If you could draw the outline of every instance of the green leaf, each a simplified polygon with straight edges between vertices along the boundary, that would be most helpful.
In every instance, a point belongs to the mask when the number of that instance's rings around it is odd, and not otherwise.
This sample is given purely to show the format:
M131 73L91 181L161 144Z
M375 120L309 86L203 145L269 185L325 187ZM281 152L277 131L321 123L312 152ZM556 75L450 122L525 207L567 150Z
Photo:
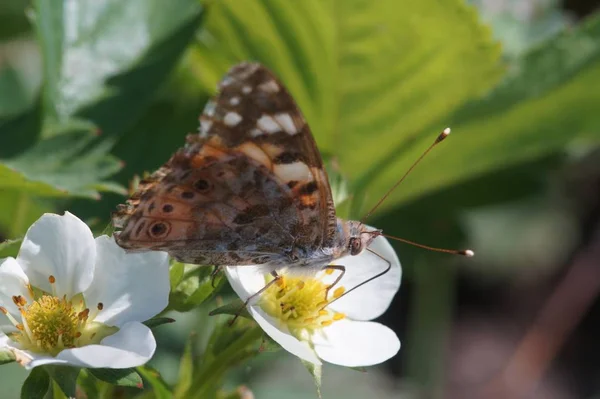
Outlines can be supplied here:
M194 357L193 344L197 334L190 334L186 343L184 351L179 364L179 372L176 387L175 385L174 396L176 398L185 398L193 380L194 368Z
M13 352L9 350L2 350L4 351L0 351L0 365L1 365L14 362L16 360L15 356Z
M149 384L152 388L153 393L155 399L170 399L174 397L167 383L165 382L157 371L147 366L142 366L137 368L138 371Z
M269 335L264 334L262 340L261 344L258 350L260 352L277 352L281 350L282 348L278 343L268 336Z
M98 380L91 375L87 369L81 369L77 381L77 386L81 388L88 398L96 398L100 397L99 389L98 384L99 386Z
M34 104L41 83L40 78L40 72L41 66L39 53L35 42L29 38L18 38L7 43L3 43L0 47L0 56L4 60L0 65L0 121L19 114L25 111Z
M233 301L219 307L213 310L209 314L212 316L223 314L244 317L250 319L252 319L243 301L238 298Z
M212 90L217 80L234 62L251 59L260 61L272 69L282 80L294 96L308 121L321 151L337 158L342 171L353 183L353 191L366 189L375 173L379 178L374 191L370 185L367 204L378 200L415 158L410 152L399 169L390 163L400 155L400 150L413 144L415 152L422 151L421 143L432 141L444 126L443 119L461 104L489 89L499 79L502 69L498 61L499 47L492 43L488 30L478 23L475 11L461 0L431 0L416 2L353 0L311 0L291 2L285 0L245 1L225 0L212 3L195 55L202 70L201 78L208 90ZM442 182L435 176L424 176L430 191ZM390 206L401 197L394 197L385 204Z
M26 12L27 2L22 0L3 0L0 4L0 40L23 35L27 33L30 29L30 24L26 16Z
M143 324L152 329L161 325L166 324L174 323L176 320L172 318L166 317L156 317L143 322Z
M121 386L134 387L142 389L143 387L143 382L141 377L134 368L121 369L95 368L88 369L88 372L99 380L115 385Z
M25 381L21 389L21 399L38 399L44 397L50 386L50 378L47 372L41 367L35 367L31 372Z
M98 191L113 191L124 194L123 188L105 180L121 168L121 163L108 154L119 135L140 117L188 44L200 22L201 8L196 0L177 0L166 6L159 0L136 0L124 2L117 0L101 0L101 7L96 0L83 0L75 7L67 7L64 0L49 2L39 0L34 2L34 18L43 60L44 89L40 103L26 114L7 120L0 120L0 156L12 171L0 170L2 174L10 177L5 184L23 186L38 195L98 197ZM20 89L10 69L0 69L0 87L6 87L14 105ZM12 115L15 111L7 110L5 114ZM39 184L25 184L28 180Z
M170 287L172 292L182 280L184 275L185 268L185 264L178 262L174 262L170 268Z
M0 190L17 190L40 196L67 196L68 194L66 190L58 188L40 181L30 180L24 176L24 174L6 165L0 164Z
M84 121L72 121L59 126L48 127L53 133L52 137L42 140L31 146L28 150L17 156L4 160L6 166L20 173L28 180L47 184L38 183L32 184L23 179L19 179L13 173L7 187L21 190L25 189L36 195L57 196L74 195L94 198L98 197L97 188L115 188L111 186L98 186L98 183L115 173L121 168L121 163L114 157L106 155L108 148L104 145L96 144L97 136L94 126ZM124 193L122 188L117 192ZM54 189L51 191L48 184Z
M264 333L253 321L240 319L232 326L225 322L217 326L213 331L203 357L203 361L195 371L192 385L188 392L191 398L201 399L209 397L208 392L213 393L219 387L226 372L244 361L257 355L261 339Z
M140 115L189 42L200 22L201 8L196 0L174 0L167 5L161 0L133 0L124 2L119 0L86 0L80 1L72 8L66 0L49 1L37 0L35 4L35 20L44 59L44 82L43 109L47 119L61 123L75 116L92 120L108 135L120 133ZM86 73L76 73L82 70Z
M321 365L317 365L307 361L303 360L300 360L312 376L317 390L317 394L319 398L322 398L321 390L322 382L322 367Z
M170 294L169 307L170 309L182 312L188 311L200 305L213 296L220 288L224 283L225 279L222 274L218 274L213 279L211 267L188 265L191 270L185 273L180 282Z
M52 380L56 382L60 389L67 397L71 398L76 396L76 383L80 372L80 368L71 367L63 366L45 366L46 372L48 373Z
M600 13L583 23L550 39L511 64L505 78L494 90L479 101L471 101L456 111L447 121L454 131L432 154L413 171L407 183L393 193L392 199L385 202L382 209L390 207L393 203L413 201L431 191L483 176L494 171L544 158L561 151L571 144L591 145L600 142L600 114L596 111L600 106L600 90L589 90L600 80ZM368 184L371 203L416 159L434 137L430 133L426 141L422 140L409 148L393 147L388 156L381 161L378 168L372 169L364 178L364 185Z

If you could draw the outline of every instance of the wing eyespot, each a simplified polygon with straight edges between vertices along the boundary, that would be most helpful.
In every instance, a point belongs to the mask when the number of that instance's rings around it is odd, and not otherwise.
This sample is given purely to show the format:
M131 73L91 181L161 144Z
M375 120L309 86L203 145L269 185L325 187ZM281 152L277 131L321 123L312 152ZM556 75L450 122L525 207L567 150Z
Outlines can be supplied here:
M165 213L169 213L173 211L174 207L170 204L165 204L164 206L163 204L162 211Z
M148 230L149 235L154 238L162 238L169 234L170 228L169 224L166 223L161 221L162 222L156 222L151 225L150 226Z

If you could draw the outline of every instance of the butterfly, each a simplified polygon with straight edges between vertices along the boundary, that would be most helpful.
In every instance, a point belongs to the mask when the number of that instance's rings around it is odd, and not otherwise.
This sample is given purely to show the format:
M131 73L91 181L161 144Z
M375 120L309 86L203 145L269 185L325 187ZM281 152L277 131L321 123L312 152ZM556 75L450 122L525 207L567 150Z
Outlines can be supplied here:
M348 255L359 256L382 233L358 222L337 218L328 178L322 159L308 125L295 101L277 77L261 64L245 62L231 68L219 84L219 92L206 106L200 118L199 133L187 136L185 146L179 150L159 169L140 183L136 192L113 215L113 223L117 230L114 235L117 244L128 251L153 250L167 251L176 260L186 263L221 266L257 265L262 271L274 273L283 269L291 272L311 274L328 267L343 271L345 266L331 266L330 262Z

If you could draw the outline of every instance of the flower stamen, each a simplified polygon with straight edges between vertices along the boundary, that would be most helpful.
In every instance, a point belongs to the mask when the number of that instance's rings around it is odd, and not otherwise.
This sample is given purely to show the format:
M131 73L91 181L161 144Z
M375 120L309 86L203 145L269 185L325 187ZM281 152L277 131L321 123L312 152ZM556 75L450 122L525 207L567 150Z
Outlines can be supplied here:
M55 295L39 291L40 295L29 303L26 298L20 295L11 296L20 313L22 322L20 322L3 307L0 307L0 311L5 314L18 331L9 335L11 339L19 343L22 348L34 352L48 353L54 357L64 349L77 347L99 342L103 338L117 331L117 327L109 327L93 321L94 317L90 317L90 308L81 309L86 305L82 295L77 295L69 301L65 295L60 298ZM52 287L52 292L56 292L55 288L56 278L51 275L48 279ZM97 303L95 314L105 306L101 303ZM28 285L29 292L36 292L32 288Z
M53 296L56 296L56 289L55 285L56 279L53 275L50 275L48 279L49 282L51 286L51 291Z
M291 333L299 337L306 331L312 333L316 330L329 326L334 322L343 319L345 315L326 308L330 301L340 296L345 292L345 288L339 287L326 299L330 286L324 283L321 278L331 273L328 268L321 275L310 279L302 279L293 277L279 276L278 280L261 294L259 303L263 310L287 326Z

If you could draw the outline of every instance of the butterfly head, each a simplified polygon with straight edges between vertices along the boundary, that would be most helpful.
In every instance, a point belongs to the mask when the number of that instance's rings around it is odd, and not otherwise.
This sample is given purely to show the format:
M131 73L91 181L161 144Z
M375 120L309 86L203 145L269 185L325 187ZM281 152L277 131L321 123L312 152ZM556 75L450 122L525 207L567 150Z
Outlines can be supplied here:
M381 235L381 230L369 230L367 226L360 222L356 221L346 221L347 233L347 238L346 253L355 256L363 252L372 242L377 236Z

